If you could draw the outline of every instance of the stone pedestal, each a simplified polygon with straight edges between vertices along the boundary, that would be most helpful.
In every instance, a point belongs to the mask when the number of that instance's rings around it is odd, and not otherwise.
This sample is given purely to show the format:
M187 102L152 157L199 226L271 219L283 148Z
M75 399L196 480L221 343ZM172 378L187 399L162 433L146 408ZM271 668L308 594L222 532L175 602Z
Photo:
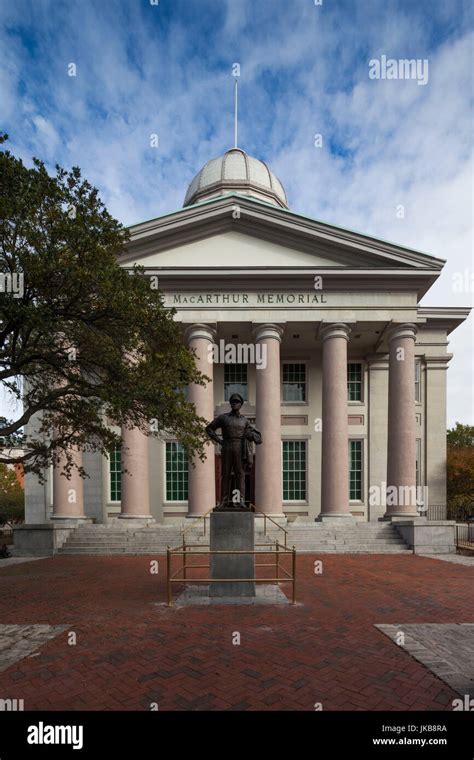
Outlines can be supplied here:
M236 550L241 551L254 551L254 516L252 512L230 511L226 512L213 512L210 516L210 551ZM229 578L255 578L255 554L229 554L211 555L211 578L222 579ZM210 597L255 597L255 584L250 582L241 583L237 582L211 583L209 590Z
M422 517L410 519L399 517L392 517L391 522L396 528L399 533L415 554L452 554L456 553L456 537L455 539L456 522L447 520L428 520Z
M64 519L58 523L53 522L34 524L26 524L15 526L13 530L14 540L13 553L15 557L32 556L42 557L55 555L57 551L66 541L78 525L78 521L75 519L68 520ZM92 524L92 520L86 518L79 523L82 524Z

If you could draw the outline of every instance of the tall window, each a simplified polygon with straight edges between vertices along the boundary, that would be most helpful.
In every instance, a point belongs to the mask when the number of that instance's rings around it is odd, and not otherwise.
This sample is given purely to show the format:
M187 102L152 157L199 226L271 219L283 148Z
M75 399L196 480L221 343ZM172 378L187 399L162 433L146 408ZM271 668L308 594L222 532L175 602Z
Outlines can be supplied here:
M166 442L166 501L187 501L188 497L188 459L187 454L182 445L176 442Z
M349 443L349 496L350 500L362 500L362 440L351 440Z
M121 447L116 447L110 452L109 461L110 485L110 498L112 502L117 501L121 501L121 471L122 467L121 454Z
M248 401L247 365L241 364L224 364L224 400L228 401L233 393L238 393L243 397L244 401Z
M307 458L306 453L306 441L283 441L283 501L302 500L306 500L306 464Z
M415 402L421 402L421 362L418 358L415 361Z
M283 363L283 401L290 402L306 402L306 365L301 363Z
M421 484L421 439L416 439L416 485L418 488Z
M362 401L362 365L359 363L348 363L348 401Z

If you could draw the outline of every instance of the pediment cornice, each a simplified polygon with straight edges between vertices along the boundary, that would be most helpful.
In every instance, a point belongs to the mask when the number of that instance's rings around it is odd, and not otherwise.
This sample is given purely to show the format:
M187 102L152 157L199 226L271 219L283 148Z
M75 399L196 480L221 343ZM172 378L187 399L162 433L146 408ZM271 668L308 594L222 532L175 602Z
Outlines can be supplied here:
M401 246L352 231L326 224L243 196L229 195L212 201L194 205L152 220L129 227L130 241L126 254L120 257L121 264L176 247L230 231L236 232L334 260L334 266L364 269L375 267L427 270L440 272L445 262L441 259Z

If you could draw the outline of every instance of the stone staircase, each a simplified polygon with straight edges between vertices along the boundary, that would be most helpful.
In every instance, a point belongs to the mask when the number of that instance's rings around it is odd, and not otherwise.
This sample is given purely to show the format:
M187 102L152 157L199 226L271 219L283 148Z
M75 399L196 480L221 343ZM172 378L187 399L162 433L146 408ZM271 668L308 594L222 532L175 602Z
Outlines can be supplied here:
M286 545L290 548L294 545L298 553L383 553L412 554L394 526L389 523L360 523L338 526L297 520L284 526L288 532ZM115 522L109 525L83 525L75 529L66 542L58 551L59 554L112 555L153 555L166 553L167 546L176 547L182 544L182 525L151 524L147 526L123 527ZM255 540L257 544L272 544L276 540L284 544L284 533L272 524L267 522L267 536L263 532L263 521L257 520ZM196 522L191 525L185 523L187 543L206 545L209 541L209 532L204 537L202 524Z
M325 523L296 521L284 527L288 530L287 541L287 547L295 546L298 553L398 553L410 554L414 553L408 547L395 527L389 523L357 523L350 525L329 525ZM276 528L272 526L272 531L267 530L267 538L276 539L283 543L283 533Z

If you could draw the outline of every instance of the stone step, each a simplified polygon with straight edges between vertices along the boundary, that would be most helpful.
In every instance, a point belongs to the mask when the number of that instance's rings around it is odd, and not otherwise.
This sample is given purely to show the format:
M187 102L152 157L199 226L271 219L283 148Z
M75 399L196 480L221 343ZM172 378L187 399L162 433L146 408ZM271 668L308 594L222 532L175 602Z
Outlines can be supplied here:
M375 550L394 551L407 548L403 542L395 544L383 544L374 542L357 544L326 542L328 543L315 542L313 543L295 544L295 547L298 552L303 551L321 551L331 549L335 551L341 550L362 551ZM131 544L127 546L122 544L106 544L102 546L86 544L70 544L68 543L58 551L64 551L68 550L81 552L96 551L139 552L155 552L166 553L167 546L156 544L145 545ZM269 551L273 548L273 544L268 544ZM292 543L286 548L291 549Z
M286 542L289 549L294 546L299 553L397 553L411 554L396 528L391 524L369 523L342 526L311 522L304 523L286 525ZM72 532L64 546L59 549L60 554L143 555L165 554L168 546L175 548L181 546L183 538L183 526L175 525L124 526L114 523L110 525L82 525ZM285 534L274 526L268 526L265 534L260 523L254 537L262 552L265 545L272 549L276 540L282 546L285 541ZM204 536L202 525L187 526L185 538L187 543L205 547L209 541L209 529Z
M352 554L414 554L411 550L404 548L388 549L384 547L357 548L351 547L335 547L325 546L323 547L317 547L297 549L297 553L304 554L337 553ZM141 550L137 549L113 548L114 549L91 548L71 548L63 547L58 550L58 554L65 555L100 555L105 556L118 554L132 556L137 555L164 555L163 550L155 551L148 549Z
M298 528L298 530L295 529L286 531L288 535L295 535L307 533L312 533L316 534L323 533L341 533L359 536L369 534L385 535L389 533L395 533L397 532L395 528L353 528L351 531L346 528ZM271 531L267 530L267 535L283 535L283 531L273 530ZM263 533L263 531L255 531L259 533Z
M412 550L402 547L394 549L381 546L371 547L357 547L347 546L342 548L333 546L315 546L310 548L297 549L298 554L413 554ZM58 554L94 554L106 556L114 554L127 555L131 556L136 555L157 555L164 556L165 552L148 549L127 549L123 548L103 549L93 548L89 549L81 548L72 548L64 547L58 550Z
M357 548L357 549L349 547L345 548L329 548L321 548L301 549L297 550L297 554L318 554L322 553L349 554L397 554L412 555L413 551L407 548L387 549L382 547L378 547L362 549Z
M286 543L302 543L325 543L329 542L338 543L404 543L400 536L380 537L369 537L311 536L294 537L289 536ZM97 538L91 537L75 536L71 536L68 541L69 544L82 544L87 545L118 544L122 545L137 544L157 544L165 546L169 544L170 540L166 538L138 537L123 539L114 536ZM193 543L204 544L208 543L208 537L197 537L194 539L185 541L188 545ZM274 540L268 537L256 537L256 543L275 544ZM183 541L177 540L170 542L175 545L181 545ZM279 543L284 543L284 538L278 540Z

